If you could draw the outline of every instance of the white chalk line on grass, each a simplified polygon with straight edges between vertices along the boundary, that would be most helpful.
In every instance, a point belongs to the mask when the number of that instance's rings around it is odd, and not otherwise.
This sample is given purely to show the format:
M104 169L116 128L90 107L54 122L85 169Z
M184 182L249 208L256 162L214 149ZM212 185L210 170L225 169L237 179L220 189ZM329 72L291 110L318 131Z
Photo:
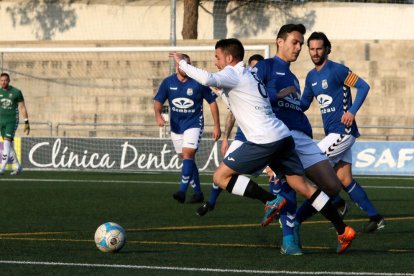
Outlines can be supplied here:
M139 180L108 180L100 179L102 180L90 179L44 179L22 178L15 178L17 179L9 178L5 179L0 177L0 182L53 182L60 183L58 182L71 183L79 183L83 182L96 183L103 183L136 184L158 184L179 185L178 181L161 181ZM384 189L408 189L406 190L414 189L414 186L383 186L361 185L365 188ZM202 182L201 185L208 186L212 185L211 182ZM264 186L268 186L268 184L258 184ZM406 179L412 179L410 178L403 178Z
M388 276L414 276L414 273L392 273L360 272L323 271L290 271L276 270L272 271L264 270L249 270L231 269L209 268L176 267L162 266L127 265L107 264L74 263L52 262L17 261L5 260L0 260L0 264L21 265L53 266L78 267L85 267L89 268L93 267L100 268L116 268L125 269L148 270L182 271L204 272L225 273L252 274L267 274L290 275L361 275Z

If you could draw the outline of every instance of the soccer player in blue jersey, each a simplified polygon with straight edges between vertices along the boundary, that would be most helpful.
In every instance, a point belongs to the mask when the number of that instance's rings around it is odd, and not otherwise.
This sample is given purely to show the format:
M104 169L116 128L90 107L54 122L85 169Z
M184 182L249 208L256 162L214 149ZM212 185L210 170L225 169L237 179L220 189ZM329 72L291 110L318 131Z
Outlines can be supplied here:
M349 247L356 236L356 232L344 223L327 195L322 191L311 185L304 177L304 169L295 151L295 144L288 128L273 113L266 89L256 75L243 67L244 47L238 39L222 39L217 42L215 48L215 64L220 72L212 73L188 64L180 53L169 53L174 57L180 68L188 75L202 84L223 89L222 97L225 97L229 107L246 137L247 141L227 156L220 164L213 176L213 180L220 188L225 189L232 194L259 200L266 205L264 217L262 221L263 226L268 225L287 201L281 195L276 196L264 190L254 181L242 174L251 174L268 164L273 170L280 170L285 176L289 184L311 202L312 206L333 223L338 235L337 253L341 254Z
M306 176L311 180L322 190L332 198L337 196L341 189L341 184L338 179L327 158L312 139L312 129L309 120L300 107L300 88L298 78L290 71L290 64L296 61L301 51L304 41L305 27L301 24L288 24L282 26L279 31L276 40L277 51L275 56L264 60L256 64L255 69L257 75L263 82L267 89L273 110L278 118L283 121L290 130L295 142L295 149L305 169ZM281 248L281 254L298 255L302 254L298 237L295 233L294 229L296 222L296 192L291 188L282 180L274 185L273 190L282 190L282 195L289 199L287 205L281 210L280 219L282 224L283 240ZM306 218L313 214L314 210L309 201L305 201L304 206L298 211L306 213Z
M224 157L225 157L230 153L240 146L241 146L243 142L246 142L246 138L240 128L238 127L233 141L229 145L229 140L233 127L235 123L235 118L230 111L227 116L225 121L225 125L222 137L221 152ZM196 214L200 216L204 216L208 212L214 210L216 201L222 190L217 185L213 183L212 186L209 198L207 201L196 210ZM248 69L250 70L254 67L256 63L264 59L263 55L257 54L253 54L248 60ZM258 175L260 174L261 170L259 170L257 174ZM217 92L220 93L220 91Z
M331 51L331 43L325 34L321 32L313 32L307 42L311 59L315 66L315 68L309 72L306 78L305 87L301 101L301 108L307 111L314 97L319 102L326 137L317 144L321 149L328 156L336 171L337 175L346 191L350 197L362 210L366 212L369 218L369 223L363 228L364 232L372 232L385 226L385 222L383 217L372 204L363 188L356 182L352 175L352 153L351 148L359 134L355 118L367 95L370 88L368 84L361 78L344 65L329 60L328 57ZM351 87L357 88L357 91L354 103L352 104Z
M209 87L204 86L192 79L176 65L176 73L163 80L157 93L154 98L154 108L156 121L159 126L164 126L165 121L161 113L163 103L168 99L170 110L170 117L171 137L176 151L182 158L181 182L178 191L173 194L173 198L181 203L185 202L187 188L189 184L193 187L194 193L188 203L197 203L205 201L200 185L199 174L195 159L196 152L203 133L204 124L203 107L203 99L209 103L214 123L213 136L213 140L218 140L221 135L218 106L215 100L216 97ZM190 59L188 55L184 55L186 61L190 64Z

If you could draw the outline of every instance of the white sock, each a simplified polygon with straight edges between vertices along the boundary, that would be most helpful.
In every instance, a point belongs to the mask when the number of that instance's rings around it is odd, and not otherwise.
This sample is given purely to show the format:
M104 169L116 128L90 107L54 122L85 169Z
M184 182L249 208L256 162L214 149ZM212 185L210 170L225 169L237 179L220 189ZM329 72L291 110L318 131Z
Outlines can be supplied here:
M14 142L11 143L10 154L10 158L12 162L15 166L16 169L20 167L20 165L16 152L14 148Z
M1 172L4 172L7 164L10 153L11 143L9 140L4 140L3 145L2 159L1 164Z

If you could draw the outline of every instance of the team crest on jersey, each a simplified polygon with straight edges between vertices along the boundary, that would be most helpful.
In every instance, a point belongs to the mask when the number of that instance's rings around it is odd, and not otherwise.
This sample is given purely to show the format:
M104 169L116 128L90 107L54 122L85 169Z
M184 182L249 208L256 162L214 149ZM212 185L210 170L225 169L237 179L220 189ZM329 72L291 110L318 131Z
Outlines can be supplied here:
M326 79L322 80L322 87L323 89L327 89L328 87L328 83Z
M188 96L192 96L193 94L193 89L192 88L188 88L187 90L187 94Z

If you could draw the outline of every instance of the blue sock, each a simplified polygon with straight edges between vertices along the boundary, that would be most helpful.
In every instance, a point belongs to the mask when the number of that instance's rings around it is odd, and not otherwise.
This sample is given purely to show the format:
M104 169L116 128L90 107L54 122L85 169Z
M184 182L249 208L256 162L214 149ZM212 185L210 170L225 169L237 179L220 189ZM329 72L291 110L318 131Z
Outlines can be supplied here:
M298 209L296 213L296 220L300 223L311 217L315 214L317 213L317 212L313 206L311 204L310 200L305 200L302 204Z
M274 176L270 179L269 184L269 190L272 194L276 195L280 193L281 192L282 180L279 180L281 179L275 181L275 177Z
M192 179L194 161L192 160L194 159L184 159L182 162L181 176L181 180L179 188L180 193L181 192L186 193L188 186L189 182L191 177Z
M202 194L200 183L199 174L198 168L194 161L195 160L192 160L193 164L192 176L190 180L191 187L193 188L194 192L194 193L201 194Z
M378 212L373 205L369 199L364 189L353 179L351 183L348 187L345 188L345 190L353 201L365 212L367 213L368 217L370 217L374 216L378 214Z
M222 190L221 188L213 183L212 185L211 192L209 197L208 202L209 203L213 206L215 206L216 202L216 201Z
M296 216L296 206L297 208L296 199L296 192L289 186L287 182L283 182L283 180L279 181L282 182L281 189L282 187L281 195L284 196L287 201L287 203L282 209L280 213L280 220L282 225L282 229L283 237L288 236L292 236L293 238L293 234L294 224Z

